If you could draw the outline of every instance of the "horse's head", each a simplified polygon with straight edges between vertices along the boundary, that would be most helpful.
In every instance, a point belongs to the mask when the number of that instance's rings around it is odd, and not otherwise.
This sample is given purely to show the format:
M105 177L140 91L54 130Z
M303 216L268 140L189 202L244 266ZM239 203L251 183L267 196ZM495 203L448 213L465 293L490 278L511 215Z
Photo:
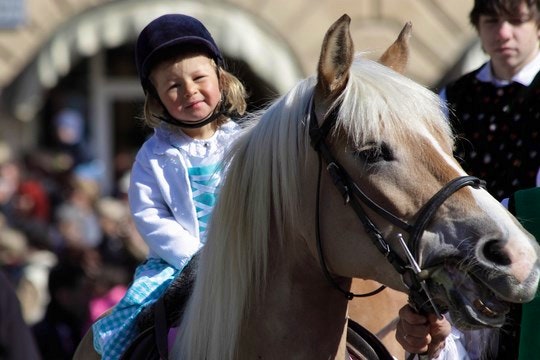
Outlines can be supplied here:
M304 199L320 209L316 220L322 244L310 244L330 273L344 277L367 276L398 289L412 288L418 306L431 299L435 309L450 311L453 319L462 327L501 326L508 308L506 302L528 302L534 297L539 279L539 246L508 211L481 186L480 180L467 176L453 156L453 136L442 110L443 105L435 94L399 74L406 64L411 25L407 24L396 41L377 62L355 57L349 29L350 18L344 14L327 32L319 60L317 81L310 110L310 128L311 142L316 151L310 155L311 162L320 159L324 173L318 174L310 185L314 191ZM409 250L413 263L418 262L421 271L417 274L406 255ZM375 242L368 245L358 234L364 233ZM406 248L398 241L401 235L405 240ZM316 193L321 197L318 201L310 200ZM390 261L381 261L384 255ZM317 188L317 176L321 184Z

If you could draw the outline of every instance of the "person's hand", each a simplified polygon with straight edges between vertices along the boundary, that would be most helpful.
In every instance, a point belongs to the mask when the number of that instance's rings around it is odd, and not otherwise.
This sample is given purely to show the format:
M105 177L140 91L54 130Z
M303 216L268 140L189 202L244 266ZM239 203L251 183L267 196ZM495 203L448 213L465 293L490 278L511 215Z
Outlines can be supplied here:
M399 319L396 331L396 339L406 351L412 354L427 354L430 359L438 356L440 352L444 347L446 337L450 334L451 326L444 316L443 319L438 319L435 314L431 314L425 315L419 314L407 304L399 310Z

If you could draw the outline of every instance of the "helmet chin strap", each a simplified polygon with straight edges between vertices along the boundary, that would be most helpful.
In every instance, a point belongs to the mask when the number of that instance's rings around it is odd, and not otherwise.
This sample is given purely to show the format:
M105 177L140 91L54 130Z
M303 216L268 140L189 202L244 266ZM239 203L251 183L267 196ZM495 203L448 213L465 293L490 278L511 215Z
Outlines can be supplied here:
M184 128L192 129L199 128L216 120L221 116L226 114L224 101L220 99L220 101L212 113L211 113L206 117L200 120L195 122L174 118L167 110L161 101L162 100L158 100L161 104L164 110L164 115L159 115L153 114L154 117L169 124L179 127Z

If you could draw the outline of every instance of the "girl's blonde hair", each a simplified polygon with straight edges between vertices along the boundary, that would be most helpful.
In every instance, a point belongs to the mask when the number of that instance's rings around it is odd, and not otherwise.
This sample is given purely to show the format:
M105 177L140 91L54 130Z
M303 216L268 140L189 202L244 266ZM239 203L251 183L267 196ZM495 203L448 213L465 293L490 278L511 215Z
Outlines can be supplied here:
M241 81L235 76L221 67L218 67L214 60L212 60L218 74L219 84L222 96L222 104L218 104L225 112L216 121L216 125L220 126L229 120L229 116L240 116L245 113L247 105L246 100L247 96L247 92ZM165 116L163 106L157 97L158 96L155 92L147 91L146 93L144 107L144 121L146 125L152 128L156 128L160 125L161 121L159 117Z

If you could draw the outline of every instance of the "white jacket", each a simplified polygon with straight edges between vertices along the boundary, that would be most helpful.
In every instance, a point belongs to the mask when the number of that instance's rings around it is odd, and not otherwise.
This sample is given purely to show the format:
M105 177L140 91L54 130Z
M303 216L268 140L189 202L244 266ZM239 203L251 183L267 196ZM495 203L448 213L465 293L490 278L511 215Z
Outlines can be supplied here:
M165 125L155 130L154 134L143 144L137 155L132 169L128 197L133 218L139 232L149 247L149 258L160 258L181 271L190 259L202 246L198 221L189 181L186 159L187 155L204 158L209 158L215 163L221 161L230 144L240 134L240 128L234 121L230 121L220 127L212 138L203 140L192 139L179 131L170 131L170 125Z

